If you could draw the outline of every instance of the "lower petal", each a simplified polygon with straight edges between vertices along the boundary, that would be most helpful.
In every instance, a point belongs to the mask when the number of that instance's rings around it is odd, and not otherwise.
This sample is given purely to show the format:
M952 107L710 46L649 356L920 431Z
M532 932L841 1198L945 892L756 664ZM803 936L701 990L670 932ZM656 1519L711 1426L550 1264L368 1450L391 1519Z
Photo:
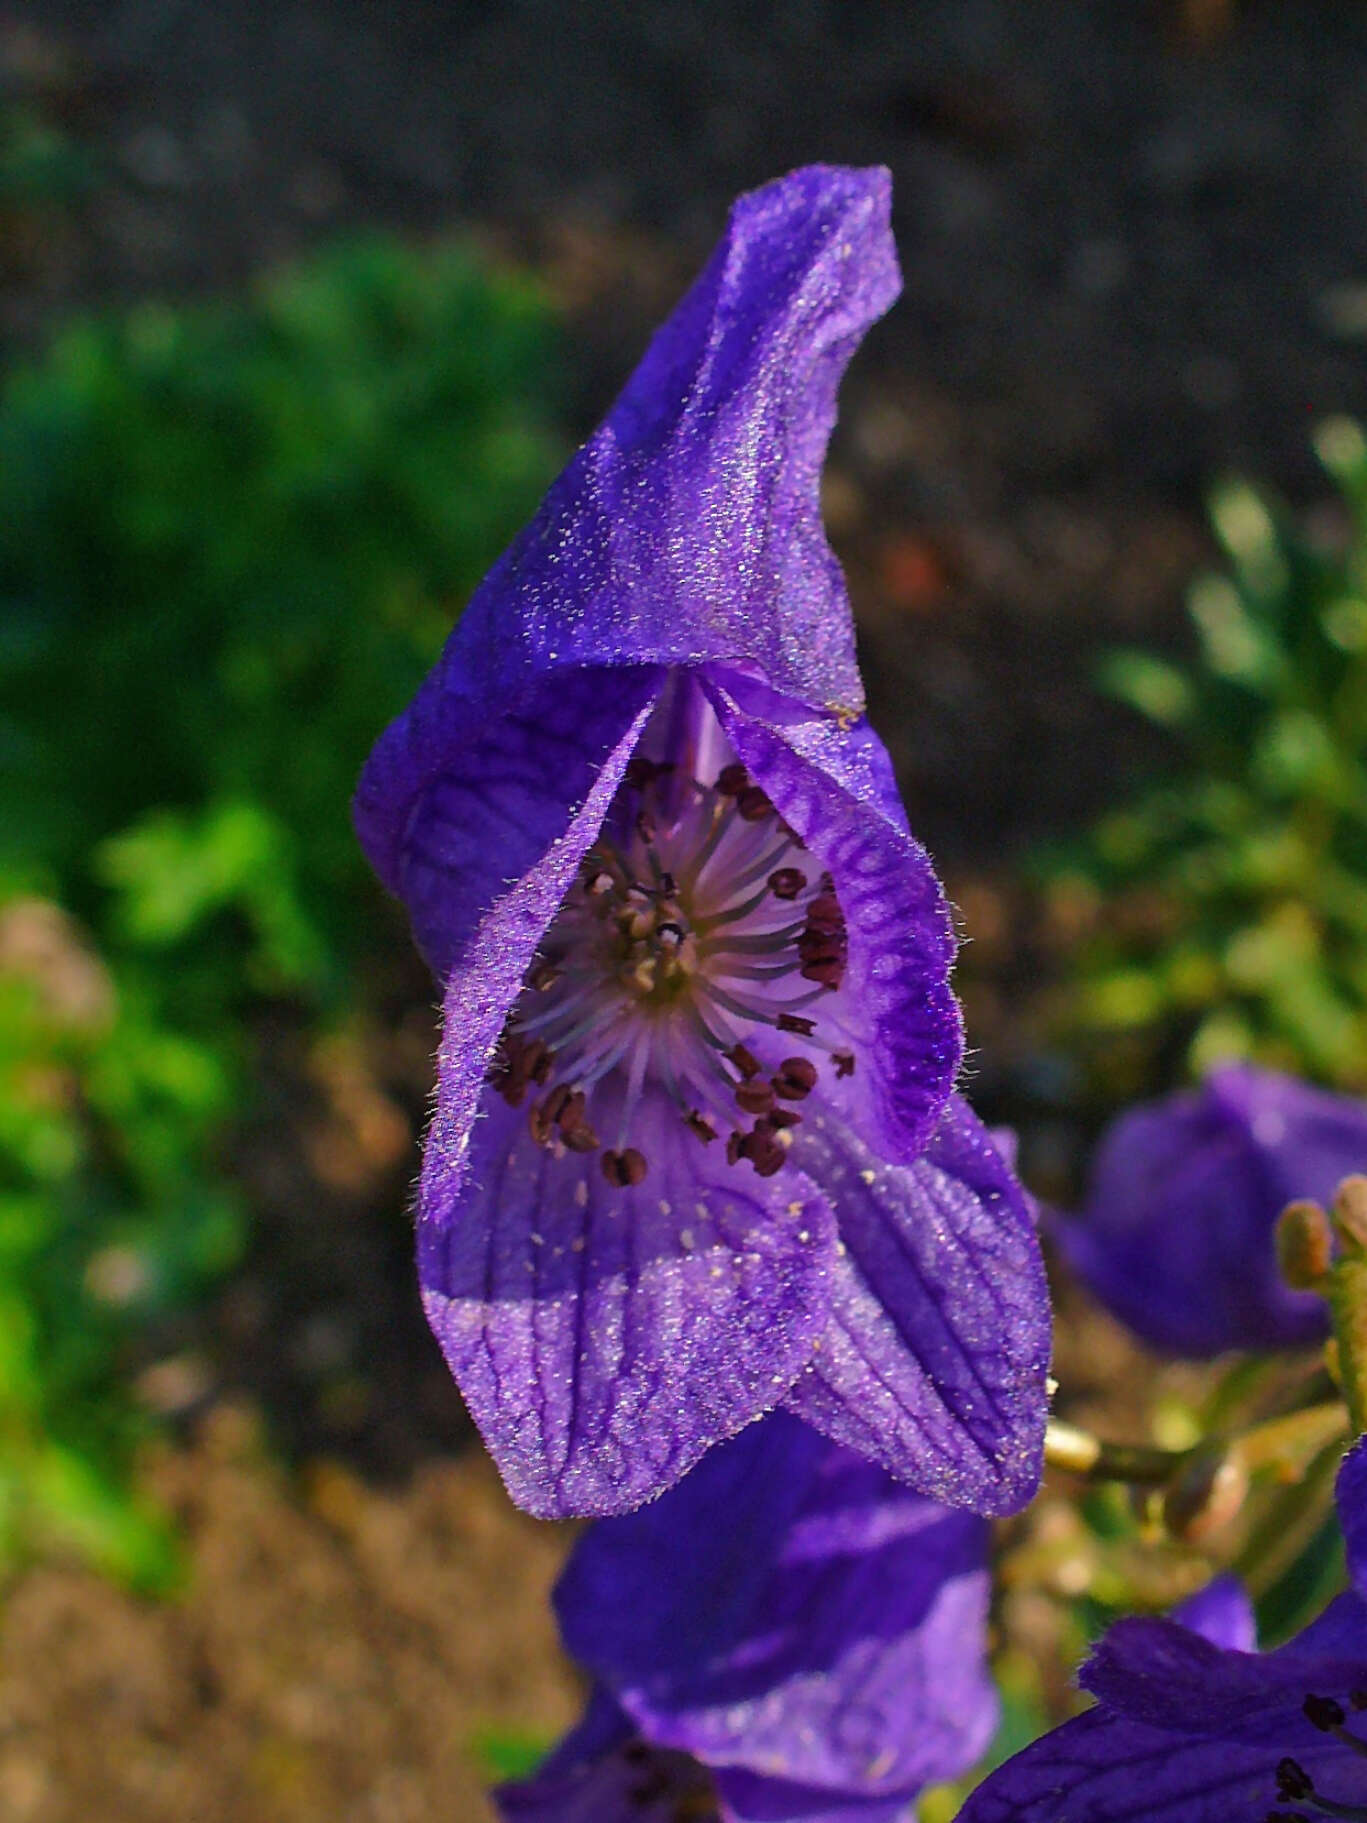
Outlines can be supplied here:
M681 1814L707 1817L711 1791L706 1774L683 1755L655 1749L639 1739L633 1727L608 1694L600 1689L593 1692L585 1716L537 1771L528 1778L503 1785L493 1793L505 1823L677 1823Z
M1099 1707L1063 1724L1009 1760L972 1793L959 1814L958 1823L1061 1823L1064 1818L1095 1823L1242 1823L1278 1813L1276 1767L1292 1743L1274 1733L1257 1745L1176 1733L1135 1722ZM1361 1759L1320 1734L1294 1749L1297 1760L1314 1777L1317 1788L1331 1795L1351 1790Z
M789 1409L935 1500L985 1513L1015 1512L1036 1493L1041 1473L1050 1339L1049 1303L1042 1262L1026 1198L990 1138L965 1104L955 1100L923 1159L908 1167L888 1166L834 1113L813 1107L792 1150L793 1163L817 1183L839 1211L843 1251L831 1280L831 1319L814 1356L785 1402Z
M823 1792L828 1804L905 1801L925 1784L957 1776L974 1763L991 1739L998 1711L986 1669L987 1522L925 1501L867 1460L837 1446L784 1413L776 1413L713 1452L679 1486L642 1511L592 1527L573 1553L555 1596L566 1647L612 1689L643 1735L692 1754L706 1765Z
M1249 1595L1237 1577L1228 1572L1216 1577L1173 1610L1171 1618L1213 1645L1234 1651L1250 1653L1257 1651L1256 1618Z
M680 1478L707 1449L783 1399L827 1320L829 1272L835 1257L835 1220L824 1198L792 1171L767 1180L727 1164L720 1147L705 1147L675 1118L650 1123L649 1174L642 1184L624 1189L607 1183L597 1153L552 1155L530 1136L526 1117L488 1092L465 1159L455 1168L429 1147L419 1195L419 1266L428 1318L515 1502L541 1516L624 1513L653 1498Z
M714 1776L724 1823L899 1823L910 1815L906 1793L890 1798L854 1799L825 1790L726 1768Z

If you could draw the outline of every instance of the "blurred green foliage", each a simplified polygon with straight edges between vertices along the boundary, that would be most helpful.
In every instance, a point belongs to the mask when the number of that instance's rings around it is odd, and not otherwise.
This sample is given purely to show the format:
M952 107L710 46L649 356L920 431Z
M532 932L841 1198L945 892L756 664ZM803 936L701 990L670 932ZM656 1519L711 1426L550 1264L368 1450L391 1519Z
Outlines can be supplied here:
M1214 492L1211 517L1226 565L1195 580L1188 602L1197 642L1195 661L1183 667L1143 650L1114 651L1104 664L1103 687L1170 733L1179 755L1168 777L1101 821L1086 840L1050 868L1051 892L1089 907L1064 1007L1065 1024L1088 1043L1124 1053L1131 1086L1153 1086L1179 1056L1197 1074L1221 1056L1250 1056L1344 1088L1367 1088L1367 441L1356 424L1337 419L1319 429L1315 446L1343 501L1341 535L1311 541L1288 513L1245 482L1230 482Z
M224 1165L226 1139L251 1102L254 1016L270 1002L317 1026L354 1015L372 958L396 928L350 832L349 798L367 747L429 667L461 601L532 509L560 454L550 419L555 354L547 305L528 281L486 269L466 252L366 241L322 255L238 303L143 309L66 328L42 356L8 373L0 407L0 1562L58 1539L135 1581L164 1585L175 1564L162 1526L126 1492L129 1455L146 1425L126 1388L150 1329L229 1267L245 1243L244 1213Z
M68 207L86 193L95 182L95 162L83 147L35 110L11 105L0 107L0 218L4 212Z

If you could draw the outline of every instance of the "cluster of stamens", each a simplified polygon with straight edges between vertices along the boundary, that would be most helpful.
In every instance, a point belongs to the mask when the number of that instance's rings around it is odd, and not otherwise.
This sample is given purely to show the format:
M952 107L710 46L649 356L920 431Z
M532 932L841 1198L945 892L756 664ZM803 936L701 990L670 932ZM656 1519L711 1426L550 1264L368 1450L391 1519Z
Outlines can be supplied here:
M1313 1778L1296 1759L1286 1756L1279 1761L1275 1774L1277 1795L1280 1803L1297 1805L1295 1810L1274 1810L1267 1813L1265 1823L1312 1823L1312 1818L1328 1816L1342 1819L1367 1820L1367 1803L1352 1803L1329 1797L1317 1791ZM1367 1739L1347 1727L1349 1709L1360 1713L1367 1710L1367 1690L1354 1690L1349 1696L1347 1708L1334 1697L1313 1694L1306 1697L1301 1709L1305 1717L1318 1731L1336 1738L1360 1757L1367 1758Z
M747 1162L763 1177L780 1170L801 1117L795 1106L809 1096L825 1063L840 1077L854 1071L853 1051L822 1038L818 1007L842 986L848 952L845 922L830 875L803 863L804 845L742 765L730 764L708 787L666 763L635 757L604 828L546 937L501 1039L489 1079L512 1107L527 1105L532 1138L551 1152L600 1153L603 1177L619 1188L639 1184L649 1172L638 1129L643 1097L661 1092L689 1132L704 1145L724 1138L728 1163ZM755 1050L783 1053L764 1065Z

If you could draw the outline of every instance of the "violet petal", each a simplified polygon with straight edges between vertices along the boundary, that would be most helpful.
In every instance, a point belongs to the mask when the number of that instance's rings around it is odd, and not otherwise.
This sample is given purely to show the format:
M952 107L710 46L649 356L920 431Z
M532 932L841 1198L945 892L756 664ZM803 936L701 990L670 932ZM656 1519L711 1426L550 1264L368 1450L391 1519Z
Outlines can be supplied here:
M949 907L928 855L887 813L863 742L856 776L869 778L862 797L849 790L850 772L829 771L793 747L787 735L743 714L720 692L715 698L721 723L740 758L818 862L832 874L848 935L848 962L840 1000L850 1021L848 1036L859 1066L850 1090L860 1127L882 1156L906 1164L920 1155L941 1116L962 1057L962 1027L958 1005L947 982L956 944Z
M526 1116L488 1091L465 1158L449 1172L432 1147L424 1166L418 1263L428 1318L515 1501L540 1516L624 1512L650 1499L683 1475L715 1440L730 1435L783 1397L825 1323L835 1240L833 1216L825 1200L793 1172L766 1180L727 1165L719 1147L704 1148L668 1110L652 1125L647 1180L632 1189L608 1185L597 1152L553 1157L531 1139Z
M591 1528L577 1547L556 1594L566 1647L612 1689L645 1738L690 1752L706 1764L861 1802L909 1797L927 1783L956 1776L973 1763L991 1740L998 1708L985 1663L988 1525L921 1499L877 1467L779 1413L712 1452L681 1484L638 1513Z
M906 1168L886 1165L826 1110L814 1109L793 1149L794 1162L823 1188L838 1210L844 1251L831 1277L832 1316L817 1352L785 1401L786 1407L849 1447L868 1455L933 1500L992 1514L1016 1511L1035 1494L1041 1472L1050 1330L1047 1287L1028 1203L990 1137L963 1102L954 1100L924 1159Z

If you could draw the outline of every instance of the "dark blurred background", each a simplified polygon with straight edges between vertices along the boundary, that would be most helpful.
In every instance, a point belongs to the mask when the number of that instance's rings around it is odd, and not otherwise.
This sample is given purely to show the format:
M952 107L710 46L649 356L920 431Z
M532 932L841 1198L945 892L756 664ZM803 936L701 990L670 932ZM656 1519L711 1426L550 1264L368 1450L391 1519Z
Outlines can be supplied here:
M0 1811L17 1819L473 1819L481 1780L524 1763L574 1704L541 1607L561 1541L509 1514L416 1310L405 1205L430 1076L432 990L350 841L346 797L371 739L411 692L474 584L605 405L713 242L735 193L812 159L888 164L906 292L854 361L826 483L827 524L849 574L875 719L962 912L974 1087L986 1113L1017 1124L1036 1186L1071 1195L1090 1134L1113 1107L1229 1054L1253 1054L1349 1089L1367 1087L1367 457L1354 421L1367 413L1367 9L1346 0L943 0L735 5L182 0L0 6L0 1327ZM1064 1358L1083 1394L1116 1365L1109 1331Z

